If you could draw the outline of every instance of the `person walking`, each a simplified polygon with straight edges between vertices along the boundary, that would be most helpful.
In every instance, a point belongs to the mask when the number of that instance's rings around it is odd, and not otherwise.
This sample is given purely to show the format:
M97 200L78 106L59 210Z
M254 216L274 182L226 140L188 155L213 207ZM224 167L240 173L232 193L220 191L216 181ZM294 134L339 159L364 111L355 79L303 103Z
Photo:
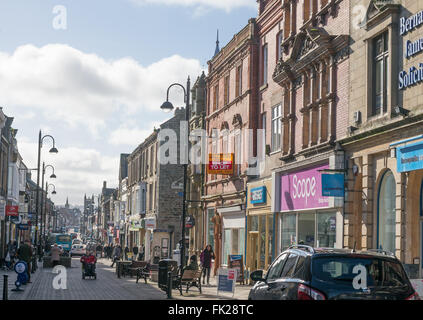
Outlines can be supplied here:
M100 243L99 243L96 248L96 252L95 254L97 258L98 254L100 254L100 258L102 258L102 247Z
M129 246L125 246L124 253L125 260L128 260L128 254L130 251L128 247Z
M210 273L212 261L212 259L215 259L215 255L214 253L211 245L207 245L206 247L201 254L200 257L201 264L202 266L203 284L205 284L205 279L207 275L207 285L209 285Z
M117 245L114 250L113 257L113 262L111 266L112 267L114 267L115 262L119 261L121 259L122 251L121 247L118 245Z
M136 261L137 259L138 252L138 248L139 247L135 246L132 248L133 258L132 257L133 261Z
M24 261L27 263L27 267L28 281L27 283L31 283L30 278L31 280L31 269L32 253L33 255L31 244L29 240L27 239L19 248L17 252L19 260Z
M53 268L60 263L60 256L63 251L60 247L59 248L56 242L52 248L51 247L50 253L51 251L51 256L52 266Z

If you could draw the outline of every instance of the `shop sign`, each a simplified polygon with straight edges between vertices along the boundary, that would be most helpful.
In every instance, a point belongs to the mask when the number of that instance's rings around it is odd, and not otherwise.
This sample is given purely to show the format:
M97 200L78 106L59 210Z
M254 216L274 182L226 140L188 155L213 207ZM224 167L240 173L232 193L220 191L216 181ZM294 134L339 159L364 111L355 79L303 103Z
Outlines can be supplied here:
M397 148L397 170L399 173L412 171L416 170L423 169L423 143L419 143L413 144L402 147Z
M423 81L423 65L421 62L418 67L414 66L410 67L408 71L401 71L399 74L399 89L404 90L411 86L419 84ZM402 17L400 19L400 36L404 36L408 33L413 31L419 28L423 23L423 11L419 11L419 12L413 15L408 18ZM405 51L404 55L407 60L417 55L423 51L423 36L413 41L408 40L404 45Z
M251 189L250 196L250 202L253 204L261 204L266 203L266 187L264 186L260 187L259 187Z
M221 153L219 154L209 154L208 173L209 174L227 175L231 175L233 174L234 166L233 167L234 161L234 153L230 153L226 154Z
M145 221L145 228L148 229L155 229L156 227L156 219L154 218L146 218Z
M15 217L19 216L19 207L17 206L6 206L6 216L11 216Z
M187 228L191 228L195 226L195 220L193 216L191 215L190 215L186 217L186 221L185 226Z
M282 211L287 211L307 209L324 208L329 206L329 198L322 196L322 184L321 171L329 168L328 164L306 169L296 172L282 175L281 180L281 207Z
M29 230L29 225L27 224L19 224L18 227L19 230Z
M345 184L344 183L344 174L322 174L322 196L340 197L344 197Z
M218 277L217 292L229 292L234 294L237 275L237 270L235 269L227 269L219 268L218 271Z

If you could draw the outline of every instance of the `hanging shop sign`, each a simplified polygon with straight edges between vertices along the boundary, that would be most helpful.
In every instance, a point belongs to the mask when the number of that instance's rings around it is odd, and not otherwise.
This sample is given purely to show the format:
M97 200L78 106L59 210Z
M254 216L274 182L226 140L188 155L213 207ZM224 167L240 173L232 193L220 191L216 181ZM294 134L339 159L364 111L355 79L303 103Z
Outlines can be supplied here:
M344 181L344 174L322 174L322 196L337 197L344 197L344 192L345 188Z
M6 206L6 216L17 217L19 216L19 207L17 206Z
M225 154L222 153L218 154L209 154L208 173L208 174L227 175L232 175L234 170L234 153L229 153Z
M145 221L145 228L147 229L154 230L156 227L156 219L154 218L146 218Z
M191 215L190 215L186 217L185 228L191 228L195 226L195 220L193 216Z
M423 169L423 143L421 142L419 143L413 144L402 147L397 148L397 170L399 173L406 172Z
M251 189L250 194L250 203L255 204L261 204L266 203L266 187L264 186L260 186L262 187L259 187Z
M282 211L287 211L309 209L324 208L329 206L329 198L322 195L322 186L321 171L329 168L328 164L305 169L295 172L284 174L281 177L281 207Z

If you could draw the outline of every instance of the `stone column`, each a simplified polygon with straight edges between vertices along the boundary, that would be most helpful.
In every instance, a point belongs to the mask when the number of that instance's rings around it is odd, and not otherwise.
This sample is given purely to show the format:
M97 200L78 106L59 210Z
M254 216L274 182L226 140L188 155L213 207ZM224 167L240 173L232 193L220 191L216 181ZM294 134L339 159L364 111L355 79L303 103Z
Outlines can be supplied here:
M372 155L364 155L362 161L362 241L361 245L363 250L373 248L373 228L374 220L373 203L374 181L373 170Z

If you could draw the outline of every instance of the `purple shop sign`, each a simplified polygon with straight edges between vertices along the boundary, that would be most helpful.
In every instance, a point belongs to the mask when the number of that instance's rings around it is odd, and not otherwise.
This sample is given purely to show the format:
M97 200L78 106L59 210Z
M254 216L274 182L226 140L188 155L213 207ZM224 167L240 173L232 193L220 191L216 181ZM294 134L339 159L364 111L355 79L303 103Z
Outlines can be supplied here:
M321 174L320 170L328 169L330 167L327 164L283 175L281 178L281 210L286 211L321 208L329 207L329 197L322 197L322 187Z

